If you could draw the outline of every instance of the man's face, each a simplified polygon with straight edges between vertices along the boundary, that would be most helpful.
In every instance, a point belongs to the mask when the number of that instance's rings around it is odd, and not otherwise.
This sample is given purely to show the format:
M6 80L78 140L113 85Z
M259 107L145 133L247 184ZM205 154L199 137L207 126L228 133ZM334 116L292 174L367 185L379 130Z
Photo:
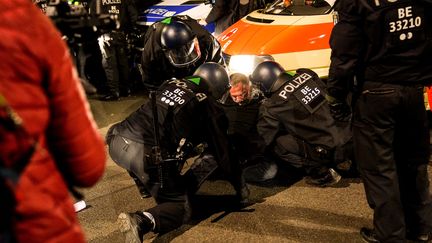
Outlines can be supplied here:
M232 86L231 85L230 91L231 99L232 97L233 101L241 105L243 103L248 100L249 96L250 85L248 84L244 84L241 82L240 82L236 84Z

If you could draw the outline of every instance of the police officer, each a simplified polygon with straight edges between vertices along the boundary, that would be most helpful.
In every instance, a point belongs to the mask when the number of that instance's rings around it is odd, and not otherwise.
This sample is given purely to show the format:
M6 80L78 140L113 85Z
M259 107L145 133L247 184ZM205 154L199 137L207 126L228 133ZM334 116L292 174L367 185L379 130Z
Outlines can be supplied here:
M368 0L364 1L354 0L339 0L335 7L338 13L338 21L332 32L330 41L332 52L328 84L330 106L336 118L343 120L349 116L351 110L345 99L353 86L354 93L353 120L353 131L355 154L363 180L368 203L374 211L373 225L374 229L362 228L360 234L367 242L405 242L406 238L422 242L431 241L432 219L432 206L427 169L429 154L429 139L426 113L423 100L423 85L431 83L432 76L432 3L421 0Z
M126 34L131 31L136 24L138 13L133 0L95 0L90 3L90 12L94 14L106 14L115 16L119 23L119 28L104 34L99 37L99 44L102 55L102 65L105 71L107 82L108 93L101 99L106 100L118 100L120 96L127 96L131 93L129 79L129 69L127 55L127 47Z
M217 40L195 20L187 16L176 15L155 23L146 32L144 43L144 50L142 56L143 79L144 85L150 88L156 88L164 81L173 77L180 78L193 74L198 67L205 62L214 62L225 65L220 46Z
M157 233L166 232L178 227L190 217L190 211L187 193L194 193L207 175L215 169L212 164L215 160L218 166L225 172L236 190L239 201L243 203L247 201L249 191L242 178L239 163L229 145L225 135L227 122L223 111L216 103L215 99L219 99L226 89L228 82L228 76L224 67L216 63L206 63L197 68L196 75L181 79L166 80L156 92L152 93L152 99L123 121L111 127L107 135L107 142L112 159L118 164L124 168L135 173L143 183L156 201L157 206L146 210L133 213L120 213L118 220L121 231L125 233L127 239L137 239L132 242L141 242L143 234L152 231ZM195 154L198 147L205 148L204 152L199 158L200 165L192 165L191 168L197 168L201 175L193 174L195 170L191 169L183 175L179 173L184 161ZM203 164L210 164L209 168L203 168Z
M350 145L351 135L348 122L338 124L331 115L324 96L325 92L325 85L313 71L308 69L298 69L295 74L287 73L277 62L267 61L258 65L251 76L252 82L259 85L268 98L261 104L257 128L259 133L263 138L267 146L272 146L271 148L277 157L295 167L304 168L307 174L306 182L310 184L323 187L332 185L338 182L341 177L334 168L350 162L351 147Z

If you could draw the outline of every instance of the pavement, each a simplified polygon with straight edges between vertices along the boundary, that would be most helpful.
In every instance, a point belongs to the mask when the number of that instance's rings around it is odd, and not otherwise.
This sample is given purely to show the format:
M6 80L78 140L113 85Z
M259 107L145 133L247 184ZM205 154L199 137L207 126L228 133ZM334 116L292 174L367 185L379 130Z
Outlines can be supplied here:
M191 221L179 228L163 235L157 235L152 233L146 234L144 242L270 242L333 243L349 243L363 242L359 234L359 229L364 226L372 226L372 212L367 205L362 182L359 178L343 178L335 187L319 188L308 185L295 171L283 170L277 176L277 180L261 185L250 185L252 203L246 207L240 209L232 206L234 198L234 190L227 182L215 179L206 181L198 192L194 202L194 213ZM84 193L87 208L77 213L89 243L117 243L124 242L123 236L117 228L116 221L118 214L122 212L133 212L137 210L148 208L156 204L152 198L141 199L137 189L126 171L115 164L108 156L105 175L93 188L79 190ZM101 135L105 135L110 125L120 121L148 100L142 95L123 98L119 101L103 102L89 97L90 104L94 117L98 124ZM432 170L428 170L431 179Z

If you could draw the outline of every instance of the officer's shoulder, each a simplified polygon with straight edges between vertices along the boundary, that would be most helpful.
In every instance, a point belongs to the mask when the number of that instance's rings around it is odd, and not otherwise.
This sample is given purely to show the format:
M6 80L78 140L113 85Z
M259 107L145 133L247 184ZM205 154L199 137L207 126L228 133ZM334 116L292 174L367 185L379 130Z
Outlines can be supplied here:
M319 78L318 74L312 70L307 68L300 68L296 70L296 74L306 73L310 75L315 78Z

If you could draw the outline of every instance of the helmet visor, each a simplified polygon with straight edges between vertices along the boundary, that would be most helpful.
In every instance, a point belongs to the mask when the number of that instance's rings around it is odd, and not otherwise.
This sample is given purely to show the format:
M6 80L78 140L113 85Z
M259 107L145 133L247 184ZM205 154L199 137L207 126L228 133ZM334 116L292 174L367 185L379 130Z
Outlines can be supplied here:
M177 67L187 66L195 62L199 59L201 54L200 51L197 38L194 38L194 39L187 43L187 44L175 49L169 49L165 51L166 55L169 60L171 64Z

